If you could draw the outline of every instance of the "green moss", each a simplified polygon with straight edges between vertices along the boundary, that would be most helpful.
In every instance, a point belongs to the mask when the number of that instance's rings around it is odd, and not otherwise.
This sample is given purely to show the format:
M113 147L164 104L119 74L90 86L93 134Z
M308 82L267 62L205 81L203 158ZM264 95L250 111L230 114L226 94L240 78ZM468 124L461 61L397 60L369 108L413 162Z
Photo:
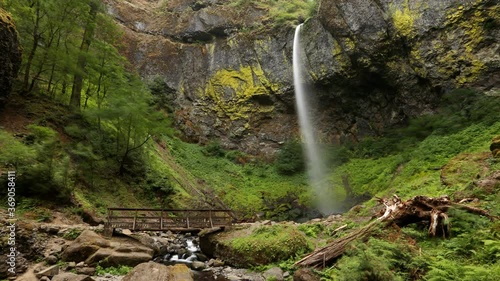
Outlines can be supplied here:
M209 106L217 113L219 117L228 117L232 120L244 119L248 119L251 113L258 112L268 113L274 110L274 105L263 105L251 101L252 98L270 95L278 90L278 85L273 83L268 80L260 66L260 65L254 66L241 66L238 70L230 69L223 69L218 71L209 79L204 90L204 94L210 99Z

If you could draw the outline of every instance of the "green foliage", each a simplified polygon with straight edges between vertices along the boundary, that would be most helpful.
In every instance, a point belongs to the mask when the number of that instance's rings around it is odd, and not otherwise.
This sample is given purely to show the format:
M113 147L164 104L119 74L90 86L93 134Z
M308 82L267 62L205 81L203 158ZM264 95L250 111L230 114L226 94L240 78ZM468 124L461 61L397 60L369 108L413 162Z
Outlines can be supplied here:
M278 173L284 175L292 175L303 171L305 167L305 163L302 149L302 145L297 141L292 141L285 143L278 153L277 158L275 163Z
M69 240L75 240L81 233L82 231L83 230L74 228L64 233L63 238Z
M304 232L305 235L309 237L316 238L318 237L318 234L325 230L325 228L323 224L319 223L315 223L313 224L303 224L299 225L298 229L303 232Z
M36 150L32 147L26 145L5 131L0 130L0 147L2 148L0 151L0 162L17 169L29 164L32 160L36 158Z
M70 194L70 189L69 178L70 168L67 164L68 159L60 150L61 145L59 141L56 137L56 132L48 127L31 125L27 127L31 132L21 140L17 140L4 131L0 131L0 146L3 148L0 153L0 161L15 168L17 173L17 180L16 185L23 188L18 188L17 192L20 196L37 197L42 199L55 198L62 200L59 202L68 202ZM6 180L3 177L0 182Z
M173 103L175 99L176 91L168 86L164 80L159 76L157 76L147 82L147 85L153 97L154 103L161 109L166 109L168 113L173 113Z
M274 26L295 25L317 14L319 4L320 0L259 0L255 1L239 0L233 0L231 6L241 11L251 5L255 7L268 12L268 21L272 23Z
M269 164L262 163L257 160L241 165L233 160L225 153L226 157L218 156L207 156L205 148L194 144L185 143L175 138L165 138L169 148L176 161L195 179L203 179L203 184L213 188L216 195L224 201L228 207L247 218L251 218L256 214L265 210L272 210L271 216L280 215L281 219L288 218L283 212L290 210L291 203L304 208L310 205L310 194L306 186L306 179L304 174L298 174L291 176L283 176L277 173L275 167ZM291 199L292 201L282 202L283 198ZM278 210L283 203L285 208Z
M206 145L202 151L207 156L222 157L225 155L225 151L222 147L219 141L212 141Z
M108 267L104 268L100 265L97 265L96 268L96 275L101 276L108 274L114 275L121 276L128 274L133 268L128 266L123 266L123 265L116 267Z
M353 246L347 251L345 256L341 258L337 264L336 268L327 272L330 276L324 279L337 280L416 280L425 268L425 263L422 259L415 257L414 250L404 243L395 243L373 238L366 243L358 243Z
M430 269L424 280L431 281L496 281L500 276L500 264L496 264L492 266L473 265L457 263L438 256L435 261L431 264Z

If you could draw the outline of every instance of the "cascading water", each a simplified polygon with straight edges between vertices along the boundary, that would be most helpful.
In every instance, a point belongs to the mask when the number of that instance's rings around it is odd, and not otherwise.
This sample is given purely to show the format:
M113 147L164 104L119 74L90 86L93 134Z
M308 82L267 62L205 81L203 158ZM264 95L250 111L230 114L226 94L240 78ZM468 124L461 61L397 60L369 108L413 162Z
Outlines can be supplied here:
M333 190L330 186L327 177L326 163L322 156L323 154L320 147L315 133L316 131L313 123L311 114L310 87L307 86L305 78L303 50L299 40L302 24L296 27L293 45L293 69L296 104L298 115L300 128L303 138L303 148L305 152L308 174L310 183L314 190L317 200L317 206L320 212L325 215L338 211L337 204L333 194Z

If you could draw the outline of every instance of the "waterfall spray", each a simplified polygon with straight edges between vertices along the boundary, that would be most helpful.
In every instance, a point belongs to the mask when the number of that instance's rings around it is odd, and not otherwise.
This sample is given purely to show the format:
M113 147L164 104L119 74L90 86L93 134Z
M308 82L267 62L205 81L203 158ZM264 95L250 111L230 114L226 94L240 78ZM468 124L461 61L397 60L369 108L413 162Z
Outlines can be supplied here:
M300 41L300 32L303 24L296 27L293 45L293 69L296 104L300 128L303 139L302 145L305 152L309 181L314 190L317 200L316 204L320 212L325 215L330 214L338 210L336 201L333 195L333 191L327 179L327 171L325 162L316 136L311 114L310 93L310 88L306 85L305 77L303 51Z

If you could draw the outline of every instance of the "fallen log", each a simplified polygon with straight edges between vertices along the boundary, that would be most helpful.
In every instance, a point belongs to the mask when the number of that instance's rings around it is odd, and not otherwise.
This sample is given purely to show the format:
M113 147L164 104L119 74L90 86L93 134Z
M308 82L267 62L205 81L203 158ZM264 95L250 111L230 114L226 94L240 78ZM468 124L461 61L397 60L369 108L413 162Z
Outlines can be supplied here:
M307 267L314 267L321 268L330 263L342 255L346 249L347 245L355 240L364 238L370 235L375 226L382 224L386 226L395 225L403 227L409 224L420 222L429 222L428 234L433 237L440 235L444 238L450 236L450 226L447 211L453 207L462 209L468 212L480 215L485 216L492 220L497 219L497 217L491 216L487 211L460 203L451 202L449 197L445 196L434 198L423 196L418 196L403 202L397 195L393 195L390 199L379 198L378 202L386 207L378 214L378 218L362 228L357 229L346 235L335 240L326 246L316 250L295 263L294 266Z

